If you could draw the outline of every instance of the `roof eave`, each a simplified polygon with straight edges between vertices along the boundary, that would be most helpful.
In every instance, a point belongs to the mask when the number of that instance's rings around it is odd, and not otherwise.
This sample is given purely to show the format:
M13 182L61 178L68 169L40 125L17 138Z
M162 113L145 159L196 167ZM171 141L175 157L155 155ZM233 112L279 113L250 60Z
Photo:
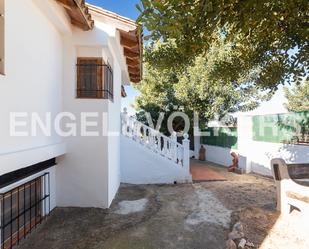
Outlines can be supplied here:
M88 31L93 29L94 25L94 21L93 21L91 16L89 13L88 7L85 2L85 0L55 0L58 2L63 5L63 6L66 10L69 16L70 16L71 22L73 25L78 27L85 31Z

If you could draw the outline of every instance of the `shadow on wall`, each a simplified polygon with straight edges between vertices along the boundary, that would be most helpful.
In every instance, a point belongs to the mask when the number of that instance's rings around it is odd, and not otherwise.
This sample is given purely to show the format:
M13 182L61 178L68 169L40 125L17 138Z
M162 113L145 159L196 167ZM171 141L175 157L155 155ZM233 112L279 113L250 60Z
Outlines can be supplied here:
M247 169L247 173L252 172L257 173L263 175L272 176L270 165L271 160L274 158L283 158L286 162L291 164L296 163L309 163L309 146L304 145L286 144L273 143L263 142L256 142L255 140L251 146L254 149L247 151L249 153L244 154L240 154L239 159L240 168Z
M294 113L254 116L252 118L252 130L253 134L252 139L248 144L247 149L244 156L247 156L251 162L247 162L247 167L251 170L255 172L269 175L271 174L270 165L271 158L282 158L288 163L292 164L299 163L309 163L309 145L307 135L309 127L309 112L301 112L299 113Z
M285 159L289 162L294 163L292 162L299 163L308 163L309 161L309 146L305 145L286 144L282 144L284 145L280 148L279 153L288 156L289 158Z
M270 161L274 158L280 158L284 159L287 163L308 163L309 161L309 146L290 144L281 144L281 145L275 153L267 152L265 153L266 157L267 155L268 161L267 165L264 165L257 162L252 162L252 170L257 173L269 175L273 175L272 174L270 167Z

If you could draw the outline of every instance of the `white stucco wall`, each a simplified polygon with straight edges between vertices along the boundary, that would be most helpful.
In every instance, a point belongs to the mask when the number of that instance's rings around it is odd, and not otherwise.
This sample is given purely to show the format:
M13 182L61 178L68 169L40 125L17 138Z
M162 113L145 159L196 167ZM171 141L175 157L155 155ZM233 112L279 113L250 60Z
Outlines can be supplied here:
M62 139L53 133L52 136L46 136L40 131L37 136L29 137L14 137L10 136L9 116L10 112L36 112L43 118L46 112L51 112L53 116L60 111L62 107L62 40L61 35L55 26L37 6L35 1L27 0L7 0L5 6L5 76L0 75L0 97L1 101L0 110L0 164L1 166L0 175L59 155L64 153L64 148L61 143ZM30 130L28 125L25 130ZM47 0L46 3L52 2ZM59 15L64 14L60 12Z
M261 142L252 141L250 147L253 148L246 158L250 157L251 167L251 171L257 173L264 175L271 175L271 168L270 163L273 158L280 158L284 159L288 163L309 163L309 146L293 145L277 143L273 143Z
M120 185L120 149L119 138L120 124L121 90L122 78L120 62L125 58L109 44L115 42L115 37L116 31L98 21L95 21L95 28L91 31L85 32L73 27L73 34L64 37L64 66L63 103L63 110L74 114L79 117L82 112L97 112L100 116L99 127L110 133L103 136L95 137L81 137L79 131L76 137L71 137L64 140L67 145L67 154L59 159L59 166L57 169L57 202L59 206L71 206L94 207L106 208L109 207ZM100 99L76 99L76 65L77 57L101 57L112 66L114 83L114 100Z
M108 197L107 193L108 189L108 170L107 166L108 160L107 139L104 137L82 137L78 132L76 136L69 137L64 140L67 146L67 153L62 157L58 158L58 164L56 173L57 183L57 205L63 207L71 206L86 207L97 207L104 208L108 207ZM98 111L103 112L107 110L106 105L98 100L84 100L86 101L77 100L74 109L68 109L79 118L81 112L94 112ZM81 129L79 124L77 130ZM101 122L100 126L104 126Z
M142 145L131 139L121 135L121 147L121 182L125 183L136 184L155 184L174 183L174 181L179 183L184 182L189 182L192 180L190 175L185 169L166 158L159 155Z
M230 154L233 151L237 152L236 151L238 150L232 150L234 149L220 147L218 146L204 145L204 146L206 150L206 160L218 164L229 167L228 166L232 165L232 158Z
M103 57L104 46L107 40L107 36L103 33L102 35L95 27L94 31L84 32L75 28L72 35L68 35L64 37L64 59L63 57L64 72L63 79L65 83L63 85L63 111L73 113L77 118L77 134L64 139L67 146L67 154L58 160L59 163L56 174L57 180L57 202L59 206L101 207L102 208L108 207L108 142L106 137L85 137L81 136L81 129L80 118L82 112L95 112L99 114L108 113L108 100L98 99L76 99L76 65L78 56L84 57ZM98 124L103 128L103 119L95 119L102 121Z
M239 116L238 119L238 151L241 158L240 165L247 173L252 172L258 173L264 175L271 175L271 168L270 163L271 159L278 157L284 159L288 163L309 163L309 146L296 145L292 145L279 143L274 143L253 141L252 128L252 116Z
M95 15L95 29L86 32L72 26L63 7L54 0L6 0L5 52L6 76L0 75L0 92L2 104L0 108L0 126L0 175L24 167L55 157L61 156L58 160L58 165L54 171L56 185L54 189L57 193L54 203L58 206L107 207L111 204L120 184L120 140L119 135L92 137L83 137L79 135L75 137L63 138L53 132L51 136L47 136L40 132L36 137L12 137L9 133L9 112L36 112L43 118L46 113L51 112L52 118L61 111L74 113L79 119L81 112L95 112L106 114L100 125L104 129L110 132L120 132L121 84L127 83L128 77L123 49L119 42L119 35L116 29L119 25L118 21L106 20ZM78 56L93 56L101 57L113 67L114 75L114 101L89 99L76 99L76 60ZM24 130L30 131L30 123ZM67 151L66 155L62 156Z
M109 157L108 166L108 177L109 175L108 181L109 185L108 194L108 205L110 205L116 194L120 185L120 159L121 155L120 148L120 131L121 123L120 119L121 107L121 69L119 64L117 60L115 60L113 65L114 81L115 82L114 87L114 98L113 102L109 102L108 123L110 135L108 138L108 159Z

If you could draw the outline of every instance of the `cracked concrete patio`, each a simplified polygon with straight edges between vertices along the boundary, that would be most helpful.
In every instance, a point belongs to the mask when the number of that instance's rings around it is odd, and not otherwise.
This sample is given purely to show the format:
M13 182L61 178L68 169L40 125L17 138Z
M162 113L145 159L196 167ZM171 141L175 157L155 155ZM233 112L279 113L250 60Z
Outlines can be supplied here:
M226 168L211 167L225 177L228 181L212 182L205 182L192 184L174 185L143 185L139 186L127 185L122 185L118 195L109 210L105 210L89 208L57 208L38 229L21 242L17 249L40 249L44 248L53 249L127 249L131 248L138 249L171 249L175 248L210 249L225 248L225 242L232 223L233 212L246 207L258 207L274 209L275 205L275 188L272 179L265 178L253 175L238 175L226 172Z

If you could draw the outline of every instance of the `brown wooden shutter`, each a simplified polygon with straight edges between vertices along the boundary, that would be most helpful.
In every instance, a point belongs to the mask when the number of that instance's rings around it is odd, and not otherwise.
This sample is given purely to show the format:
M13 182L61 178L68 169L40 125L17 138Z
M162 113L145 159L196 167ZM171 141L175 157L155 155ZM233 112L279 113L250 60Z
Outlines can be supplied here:
M77 61L77 98L103 98L103 58L78 58Z

